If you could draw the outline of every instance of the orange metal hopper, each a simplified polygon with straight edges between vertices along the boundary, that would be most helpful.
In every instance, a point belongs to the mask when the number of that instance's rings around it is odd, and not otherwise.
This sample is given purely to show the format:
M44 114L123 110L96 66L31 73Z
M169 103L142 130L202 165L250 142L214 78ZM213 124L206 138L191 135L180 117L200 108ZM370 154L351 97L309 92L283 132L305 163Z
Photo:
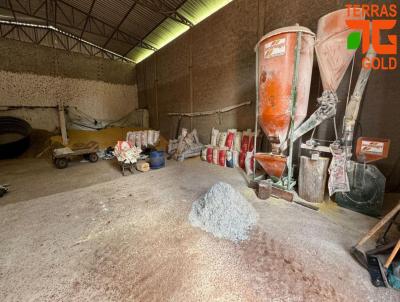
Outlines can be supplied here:
M255 158L260 164L268 175L280 178L282 177L285 170L286 166L287 159L286 156L279 155L275 155L271 153L255 153Z
M350 9L341 9L328 14L320 18L318 23L317 36L315 47L321 78L324 90L332 91L336 91L347 69L350 64L356 50L351 50L347 49L347 39L350 33L358 31L348 27L346 20L364 19L361 8L352 8Z
M298 68L297 93L296 108L294 118L294 127L299 126L306 116L307 112L313 61L314 39L314 34L307 28L296 25L278 29L267 34L260 40L256 47L258 54L258 71L259 77L258 81L259 113L259 123L272 145L272 153L266 154L256 153L255 158L269 175L281 178L286 166L286 157L280 153L279 146L286 140L290 126L291 118L291 112L292 92L297 40L297 33L302 32L300 55Z

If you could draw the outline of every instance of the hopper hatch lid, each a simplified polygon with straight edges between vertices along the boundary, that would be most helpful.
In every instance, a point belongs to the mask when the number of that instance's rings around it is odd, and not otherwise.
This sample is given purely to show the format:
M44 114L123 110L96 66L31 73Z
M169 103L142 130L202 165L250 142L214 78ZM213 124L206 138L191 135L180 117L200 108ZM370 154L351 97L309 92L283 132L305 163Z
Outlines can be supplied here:
M268 33L262 37L256 45L255 48L256 51L260 43L269 38L280 34L287 33L296 32L294 33L300 32L308 34L313 36L314 37L315 37L315 33L312 32L309 28L301 26L297 24L296 25L279 28Z

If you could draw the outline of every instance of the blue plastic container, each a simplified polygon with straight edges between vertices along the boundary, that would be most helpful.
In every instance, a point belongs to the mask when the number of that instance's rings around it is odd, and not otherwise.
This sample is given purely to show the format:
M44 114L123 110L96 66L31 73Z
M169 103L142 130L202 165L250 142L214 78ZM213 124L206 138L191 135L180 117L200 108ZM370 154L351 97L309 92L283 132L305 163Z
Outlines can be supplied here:
M151 169L157 169L165 167L165 161L164 152L162 151L151 151L150 154L150 165Z

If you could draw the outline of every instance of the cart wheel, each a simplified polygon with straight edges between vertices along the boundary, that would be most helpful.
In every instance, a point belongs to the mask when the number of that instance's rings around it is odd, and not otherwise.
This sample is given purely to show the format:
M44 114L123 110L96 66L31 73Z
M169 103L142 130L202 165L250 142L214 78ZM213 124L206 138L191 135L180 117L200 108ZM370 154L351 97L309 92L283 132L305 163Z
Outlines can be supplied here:
M89 155L89 161L93 163L98 161L98 155L96 153L92 153L90 154Z
M62 169L66 168L68 165L68 160L65 158L58 158L55 160L55 164L57 168Z

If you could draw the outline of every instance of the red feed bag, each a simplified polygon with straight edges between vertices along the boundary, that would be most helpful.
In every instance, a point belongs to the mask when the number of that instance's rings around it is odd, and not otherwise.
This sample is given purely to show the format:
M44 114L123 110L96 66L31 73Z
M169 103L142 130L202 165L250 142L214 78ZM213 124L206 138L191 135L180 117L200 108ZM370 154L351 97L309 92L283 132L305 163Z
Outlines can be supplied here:
M229 148L229 149L233 149L232 148L234 142L235 134L234 132L228 132L225 144L225 146Z
M207 153L206 157L207 156L206 158L208 163L212 163L213 155L213 149L212 147L208 147L207 149Z
M254 143L255 135L251 135L249 138L249 147L248 152L252 152L254 148Z
M240 152L239 157L239 167L242 167L240 168L245 169L245 165L246 153L248 152Z
M249 135L247 134L243 134L242 139L241 149L241 153L242 153L246 154L244 153L248 152L249 146Z
M225 168L226 162L226 150L219 150L218 162L220 166L224 166Z

